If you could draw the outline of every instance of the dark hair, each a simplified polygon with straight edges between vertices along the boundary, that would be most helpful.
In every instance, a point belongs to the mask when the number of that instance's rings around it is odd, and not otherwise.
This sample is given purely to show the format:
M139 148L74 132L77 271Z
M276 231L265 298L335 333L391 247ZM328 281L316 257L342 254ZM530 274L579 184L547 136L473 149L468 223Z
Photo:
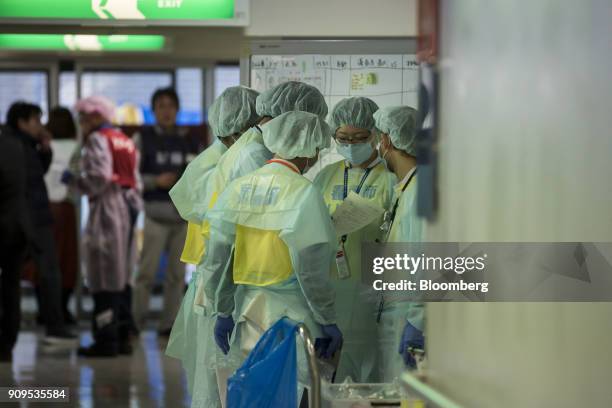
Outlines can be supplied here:
M28 121L33 117L42 115L42 109L37 105L33 104L22 101L17 101L11 105L8 111L6 119L6 124L14 130L18 130L18 124L19 120L23 120Z
M151 100L151 109L153 110L155 109L155 105L158 100L163 97L167 97L173 100L176 106L177 110L180 108L179 98L177 93L174 88L169 87L167 88L158 88L153 94Z
M49 113L49 119L46 127L51 133L54 139L76 139L77 132L74 120L70 110L64 107L54 107Z

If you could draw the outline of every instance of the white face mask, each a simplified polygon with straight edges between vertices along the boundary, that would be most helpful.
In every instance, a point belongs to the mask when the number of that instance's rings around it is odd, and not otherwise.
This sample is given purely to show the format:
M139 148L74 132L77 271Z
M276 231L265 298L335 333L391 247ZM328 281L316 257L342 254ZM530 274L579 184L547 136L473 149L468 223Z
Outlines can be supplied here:
M374 149L370 141L365 143L351 144L346 144L338 143L337 148L338 153L344 157L353 165L359 165L367 161L372 155Z

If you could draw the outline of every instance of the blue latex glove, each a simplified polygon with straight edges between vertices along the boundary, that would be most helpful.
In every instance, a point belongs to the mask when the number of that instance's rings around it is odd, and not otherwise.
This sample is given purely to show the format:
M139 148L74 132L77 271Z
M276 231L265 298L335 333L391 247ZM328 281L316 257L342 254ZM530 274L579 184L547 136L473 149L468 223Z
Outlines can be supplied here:
M412 368L416 368L416 361L414 357L410 351L409 352L409 347L416 348L424 350L424 339L422 331L421 331L408 322L406 322L401 338L399 347L398 351L402 356L406 365Z
M320 347L318 351L319 356L327 359L331 358L341 347L343 342L343 336L341 332L336 324L331 324L329 325L321 325L321 329L326 341L320 342Z
M222 350L224 354L228 353L230 348L229 343L229 339L233 331L234 327L234 322L232 316L224 317L218 316L215 324L214 333L215 341L219 348Z
M74 180L74 176L72 172L69 170L65 170L62 174L60 179L61 183L65 184L69 184Z

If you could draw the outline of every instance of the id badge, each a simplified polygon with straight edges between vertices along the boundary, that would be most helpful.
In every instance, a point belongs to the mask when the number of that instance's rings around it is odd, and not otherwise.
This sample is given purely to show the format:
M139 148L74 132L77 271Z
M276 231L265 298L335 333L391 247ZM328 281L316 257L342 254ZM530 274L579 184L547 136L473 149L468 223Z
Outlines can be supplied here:
M346 279L350 278L351 274L349 265L346 257L346 253L344 248L344 244L342 244L341 249L337 252L336 256L336 260L338 275L339 279Z

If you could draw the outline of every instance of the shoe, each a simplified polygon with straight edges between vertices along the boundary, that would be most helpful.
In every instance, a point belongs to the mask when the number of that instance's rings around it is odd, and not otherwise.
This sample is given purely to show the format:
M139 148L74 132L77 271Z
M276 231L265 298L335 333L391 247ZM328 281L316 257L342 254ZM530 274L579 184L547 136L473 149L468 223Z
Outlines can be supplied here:
M66 330L61 330L63 331L49 333L44 337L43 342L50 345L72 344L78 341L78 336L77 336Z
M164 330L158 330L158 337L160 337L169 338L171 333L171 329L166 329Z
M116 357L118 354L118 349L116 346L108 345L103 345L99 343L94 343L88 347L80 347L76 350L78 355L84 357Z
M124 355L132 355L133 353L133 347L129 341L119 342L118 352L119 354Z

